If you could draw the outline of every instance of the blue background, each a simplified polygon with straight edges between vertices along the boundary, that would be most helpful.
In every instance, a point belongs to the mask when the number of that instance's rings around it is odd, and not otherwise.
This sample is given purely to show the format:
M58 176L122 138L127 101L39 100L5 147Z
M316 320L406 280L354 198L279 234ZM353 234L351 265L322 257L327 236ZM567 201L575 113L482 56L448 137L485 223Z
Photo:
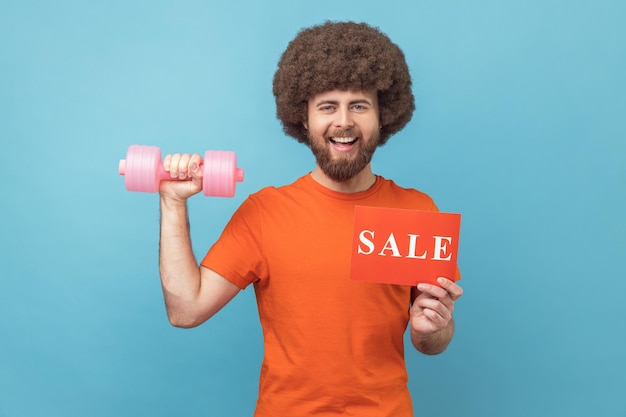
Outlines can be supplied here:
M215 318L194 330L172 329L165 316L158 275L158 195L126 192L116 166L132 143L155 145L167 152L221 149L236 151L247 176L233 199L195 197L190 203L194 250L201 257L244 197L264 186L289 183L315 166L308 149L283 135L276 117L270 82L281 52L300 28L324 21L350 19L377 25L404 49L413 77L417 108L412 123L376 153L374 171L432 195L442 210L463 213L459 263L463 272L464 298L457 303L457 335L447 353L434 358L407 351L410 385L418 415L459 416L626 416L624 346L626 342L626 281L624 277L626 185L626 28L626 3L620 0L436 1L423 0L342 2L250 1L0 1L0 195L0 416L251 416L254 407L262 349L262 338L252 289L245 290Z

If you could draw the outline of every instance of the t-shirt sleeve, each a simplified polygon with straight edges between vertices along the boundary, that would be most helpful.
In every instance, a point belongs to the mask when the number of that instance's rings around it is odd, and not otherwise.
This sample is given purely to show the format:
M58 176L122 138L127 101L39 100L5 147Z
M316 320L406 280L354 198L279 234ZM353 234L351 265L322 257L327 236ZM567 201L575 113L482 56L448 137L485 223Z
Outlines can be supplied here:
M268 277L267 268L262 249L262 226L261 217L258 206L252 199L247 198L233 215L224 229L220 237L210 249L200 264L216 272L242 289L262 278Z

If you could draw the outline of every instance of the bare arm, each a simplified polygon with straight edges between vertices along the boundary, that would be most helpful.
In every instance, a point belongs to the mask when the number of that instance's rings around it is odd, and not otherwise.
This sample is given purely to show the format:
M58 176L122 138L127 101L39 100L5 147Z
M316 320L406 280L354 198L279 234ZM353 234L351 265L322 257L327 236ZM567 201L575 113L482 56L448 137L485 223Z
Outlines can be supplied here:
M425 284L421 284L413 290L413 301L410 312L410 324L411 340L416 349L423 353L432 355L441 353L447 348L454 334L454 320L452 316L455 301L462 296L463 292L462 288L454 282L440 277L439 282L442 287Z
M194 179L188 182L162 181L160 188L160 206L161 210L159 260L161 281L168 317L172 325L179 327L195 327L211 317L232 299L240 291L239 287L207 268L199 267L193 253L190 236L187 207L187 199L201 190L202 178L198 167L202 161L199 155L168 155L164 161L164 166L173 177L184 178L189 174Z

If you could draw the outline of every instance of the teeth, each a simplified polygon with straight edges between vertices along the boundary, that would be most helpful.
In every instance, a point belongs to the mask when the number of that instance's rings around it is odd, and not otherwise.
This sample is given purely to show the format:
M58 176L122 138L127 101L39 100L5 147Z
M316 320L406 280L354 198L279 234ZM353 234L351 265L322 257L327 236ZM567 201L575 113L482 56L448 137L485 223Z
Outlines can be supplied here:
M346 144L349 143L350 143L356 140L356 138L352 137L332 137L331 139L333 142Z

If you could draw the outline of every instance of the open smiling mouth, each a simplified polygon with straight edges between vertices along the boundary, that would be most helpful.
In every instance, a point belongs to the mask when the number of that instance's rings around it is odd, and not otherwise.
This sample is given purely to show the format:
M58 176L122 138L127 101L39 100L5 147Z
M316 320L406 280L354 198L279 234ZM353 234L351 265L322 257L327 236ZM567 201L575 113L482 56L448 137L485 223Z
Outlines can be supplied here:
M358 137L332 137L331 136L330 141L335 144L349 145L355 143L358 139Z

